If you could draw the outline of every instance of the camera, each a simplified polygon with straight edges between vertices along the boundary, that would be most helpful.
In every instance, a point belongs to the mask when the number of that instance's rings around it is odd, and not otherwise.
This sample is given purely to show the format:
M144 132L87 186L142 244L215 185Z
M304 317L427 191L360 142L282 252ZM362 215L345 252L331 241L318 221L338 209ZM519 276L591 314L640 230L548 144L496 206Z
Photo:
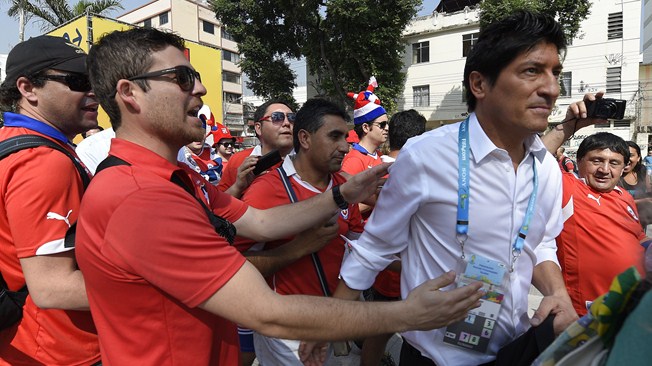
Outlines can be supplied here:
M587 118L610 119L620 120L624 118L624 114L626 105L626 101L621 99L603 98L593 101L585 101L587 109Z

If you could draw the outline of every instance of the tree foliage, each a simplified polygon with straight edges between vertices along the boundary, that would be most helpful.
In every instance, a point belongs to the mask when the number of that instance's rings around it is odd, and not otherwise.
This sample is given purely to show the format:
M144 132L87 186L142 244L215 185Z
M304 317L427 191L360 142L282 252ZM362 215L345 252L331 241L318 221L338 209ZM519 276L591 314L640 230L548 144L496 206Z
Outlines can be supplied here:
M9 16L16 17L19 15L21 8L24 9L28 17L36 17L38 21L42 22L41 30L46 31L55 28L87 12L97 14L103 14L110 11L123 9L120 0L80 0L71 7L66 0L38 0L34 1L20 0L13 0L12 4L7 13Z
M298 2L289 0L212 0L212 6L218 20L222 22L238 43L243 56L240 66L250 79L247 85L256 94L265 98L276 96L290 97L296 84L295 75L289 67L289 61L305 57L309 70L316 76L319 93L343 104L347 101L346 92L365 89L370 76L375 75L380 86L375 90L386 108L395 110L396 99L403 91L405 75L401 70L403 66L402 53L406 47L400 36L405 27L416 14L420 5L421 0L398 0L394 1L372 0L307 0Z
M590 13L591 4L591 0L552 0L548 1L532 0L483 0L480 5L480 22L481 28L494 21L502 18L518 10L530 10L548 14L554 17L561 25L566 35L566 39L569 44L578 35L582 21L587 18Z

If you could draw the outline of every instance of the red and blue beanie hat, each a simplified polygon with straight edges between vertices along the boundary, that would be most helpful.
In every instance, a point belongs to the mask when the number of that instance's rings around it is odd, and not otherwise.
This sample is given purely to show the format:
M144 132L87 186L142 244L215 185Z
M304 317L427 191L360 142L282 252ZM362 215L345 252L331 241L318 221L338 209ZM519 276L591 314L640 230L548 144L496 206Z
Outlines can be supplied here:
M384 108L380 105L381 103L380 99L373 93L374 89L378 86L377 82L374 76L371 76L367 89L358 93L350 92L346 95L354 100L354 124L359 125L364 123L368 123L387 113Z

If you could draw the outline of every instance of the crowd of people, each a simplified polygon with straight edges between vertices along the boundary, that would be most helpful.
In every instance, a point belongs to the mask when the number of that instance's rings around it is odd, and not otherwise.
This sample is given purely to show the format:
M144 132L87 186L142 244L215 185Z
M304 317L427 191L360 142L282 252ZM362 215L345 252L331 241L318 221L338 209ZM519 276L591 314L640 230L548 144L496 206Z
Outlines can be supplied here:
M594 300L609 290L613 278L633 266L642 277L652 268L644 211L650 191L652 151L642 160L639 146L607 132L590 135L580 145L574 162L558 148L580 129L604 121L587 115L586 102L602 98L604 93L588 94L568 107L565 122L548 130L548 118L560 93L559 81L566 44L563 28L551 17L521 10L484 28L465 62L464 84L469 114L465 120L426 132L426 118L413 109L389 115L374 92L379 82L372 76L364 90L348 95L354 99L353 130L348 129L349 116L341 106L322 98L310 99L297 111L284 100L270 99L255 110L253 128L261 144L235 153L236 140L201 101L207 91L184 53L184 41L179 36L147 27L107 33L87 53L60 37L39 36L16 45L7 58L7 76L0 88L4 125L0 130L0 271L2 280L0 313L17 310L23 315L0 323L0 365L252 365L324 365L333 355L346 354L350 340L361 346L361 366L395 363L383 353L389 336L400 331L403 340L399 365L503 365L511 346L540 328L557 335L586 314ZM528 293L532 285L544 295L532 318L528 318ZM48 144L10 146L17 136L47 139ZM99 105L109 116L111 128L96 132ZM72 139L83 132L85 139L76 147ZM530 363L542 349L526 354Z

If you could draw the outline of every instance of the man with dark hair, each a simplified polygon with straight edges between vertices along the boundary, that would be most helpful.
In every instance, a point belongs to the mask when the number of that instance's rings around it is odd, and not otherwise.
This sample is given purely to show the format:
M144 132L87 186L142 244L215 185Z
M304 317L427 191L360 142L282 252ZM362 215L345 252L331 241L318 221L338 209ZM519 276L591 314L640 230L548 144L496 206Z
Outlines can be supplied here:
M238 192L242 193L247 187L246 183L251 183L251 179L237 181L238 172L238 168L245 163L248 169L242 169L244 175L252 171L258 157L277 149L283 158L292 152L292 131L295 115L290 104L285 101L278 99L272 99L259 106L254 113L254 126L255 132L260 142L260 145L239 152L235 154L230 158L230 162L225 168L218 189L225 191L238 183L239 187L237 187ZM280 163L269 169L270 170L280 166Z
M393 166L364 232L343 264L341 274L342 281L335 295L353 299L372 284L377 273L392 262L396 253L400 253L402 265L401 290L403 297L424 278L434 278L450 270L457 270L459 285L480 276L486 288L498 292L484 300L482 311L472 311L466 321L432 331L404 333L401 365L465 365L480 364L494 360L499 348L513 340L532 325L537 326L551 314L555 314L554 330L560 332L577 317L570 302L556 258L555 238L562 229L561 210L561 173L553 156L549 154L537 134L545 130L559 92L560 55L565 49L564 33L560 25L549 16L526 12L518 12L484 28L466 61L464 79L470 116L461 123L444 126L411 139L403 148ZM528 290L532 283L541 291L544 297L532 320L528 321Z
M389 139L389 151L386 159L383 155L383 161L388 162L394 162L400 151L410 138L423 134L426 130L426 118L414 109L410 109L402 112L395 113L389 121L389 131L388 135Z
M279 239L323 222L373 192L386 167L372 169L305 201L264 210L255 209L205 183L200 175L176 161L177 151L187 143L200 139L206 131L197 115L206 91L198 74L184 55L183 40L176 35L149 28L136 28L105 35L90 51L88 64L91 81L100 86L97 91L102 104L110 100L118 110L111 118L116 134L104 169L97 173L84 197L77 233L79 265L83 273L91 309L100 337L103 363L121 365L151 365L192 363L204 365L236 365L239 353L233 321L272 337L318 339L357 337L412 328L425 329L439 326L464 317L480 296L478 283L447 292L436 290L452 281L451 273L425 284L405 301L386 304L365 304L307 296L280 296L272 291L256 269L230 245L236 234L261 242ZM142 62L135 63L129 55L142 56Z
M348 151L346 113L334 104L324 99L309 99L297 113L294 125L293 140L295 155L286 157L281 167L255 180L243 196L243 201L258 209L264 209L292 203L291 195L295 196L297 201L303 201L346 181L338 172L341 168L342 160ZM358 237L364 228L357 205L350 205L335 216L321 224L318 234L309 241L302 238L303 242L299 247L292 238L260 243L252 242L240 243L239 249L246 250L255 245L256 251L244 254L257 267L278 294L300 294L318 296L330 296L337 286L339 270L345 251L345 244L340 235L353 239ZM299 341L268 337L255 332L255 346L257 359L264 365L302 365L298 355Z
M644 253L651 240L645 233L641 225L636 205L633 198L628 192L617 185L630 156L629 146L622 138L607 132L599 132L584 139L577 150L578 178L571 172L562 173L563 189L562 205L565 219L563 230L556 240L558 248L557 254L569 295L578 314L584 315L593 300L608 291L613 278L631 266L636 266L640 274L644 275Z
M100 352L97 337L90 312L77 310L88 309L88 304L82 276L76 265L74 248L64 241L67 230L77 221L81 198L84 191L83 179L69 156L46 145L18 151L0 160L1 199L0 204L0 268L8 289L15 292L27 285L29 294L23 308L23 317L18 323L0 332L0 359L10 365L92 365L100 360ZM72 140L77 135L97 126L97 112L98 104L89 82L85 67L86 53L61 37L39 36L18 44L10 52L7 59L7 76L0 88L0 101L10 112L4 113L4 126L0 131L0 140L5 141L13 137L24 135L44 137L76 157Z

